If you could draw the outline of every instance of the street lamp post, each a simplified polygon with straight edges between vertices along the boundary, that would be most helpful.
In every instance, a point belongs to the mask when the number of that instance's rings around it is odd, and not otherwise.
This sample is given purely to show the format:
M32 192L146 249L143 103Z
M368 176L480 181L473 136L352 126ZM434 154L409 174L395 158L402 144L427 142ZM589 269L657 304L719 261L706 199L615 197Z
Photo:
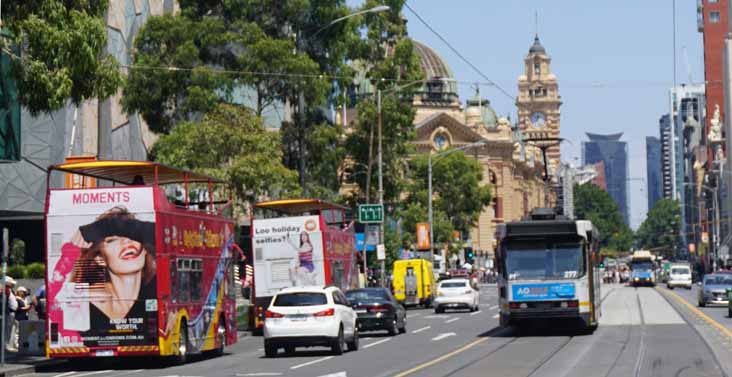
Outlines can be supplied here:
M298 164L299 182L302 189L305 190L305 166L304 143L305 111L304 89L301 83L298 94L298 110L299 114L298 139ZM371 8L355 12L333 20L320 28L307 38L312 39L324 30L338 23L353 17L369 13L376 13L392 9L386 5L380 5ZM295 45L297 51L302 51L305 39L298 33Z
M434 264L434 257L433 253L434 241L433 216L432 169L432 155L431 151L428 155L428 216L430 240L430 246L429 259L432 264ZM454 148L435 154L435 158L442 157L457 151L465 150L470 148L484 145L486 143L485 139L480 141L464 145L460 147ZM446 264L447 258L443 258L440 268L440 272L446 272Z

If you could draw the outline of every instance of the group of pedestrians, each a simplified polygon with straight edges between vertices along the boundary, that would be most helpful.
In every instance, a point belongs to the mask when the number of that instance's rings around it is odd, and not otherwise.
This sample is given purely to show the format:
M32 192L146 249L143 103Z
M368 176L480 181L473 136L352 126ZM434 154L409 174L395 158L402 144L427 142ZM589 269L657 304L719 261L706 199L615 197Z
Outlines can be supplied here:
M39 287L31 298L28 289L22 286L16 288L17 283L12 277L6 276L5 281L5 317L4 327L5 339L3 339L5 349L11 352L17 352L18 348L19 332L19 321L24 321L29 319L29 315L33 309L39 320L45 320L46 314L46 303L45 286Z

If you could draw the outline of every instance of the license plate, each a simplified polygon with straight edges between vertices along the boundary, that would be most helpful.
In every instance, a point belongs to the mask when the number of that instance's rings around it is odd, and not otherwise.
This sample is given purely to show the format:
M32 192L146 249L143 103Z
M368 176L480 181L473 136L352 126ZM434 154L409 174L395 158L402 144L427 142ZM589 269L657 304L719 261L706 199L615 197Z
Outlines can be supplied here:
M306 320L308 316L306 315L292 315L291 317L290 315L290 320L293 321L304 321Z
M114 351L112 350L100 350L95 352L95 356L98 357L110 357L114 356Z
M551 308L552 304L550 303L536 303L535 306L538 309L546 309Z
M367 312L367 310L365 309L356 309L355 312L357 314L362 314Z

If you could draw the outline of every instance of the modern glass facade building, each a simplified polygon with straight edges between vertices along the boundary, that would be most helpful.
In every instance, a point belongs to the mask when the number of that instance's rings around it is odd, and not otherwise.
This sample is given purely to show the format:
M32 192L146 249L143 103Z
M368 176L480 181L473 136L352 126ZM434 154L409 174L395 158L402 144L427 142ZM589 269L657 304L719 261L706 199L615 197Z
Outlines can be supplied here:
M663 198L663 184L661 142L658 137L646 137L646 153L647 175L646 183L647 185L647 190L648 210L654 207L655 203L659 200Z
M622 133L604 135L589 133L586 134L590 140L582 143L582 156L584 165L594 164L601 161L604 161L607 191L616 203L623 216L625 223L629 225L628 184L628 176L629 172L627 143L620 140Z

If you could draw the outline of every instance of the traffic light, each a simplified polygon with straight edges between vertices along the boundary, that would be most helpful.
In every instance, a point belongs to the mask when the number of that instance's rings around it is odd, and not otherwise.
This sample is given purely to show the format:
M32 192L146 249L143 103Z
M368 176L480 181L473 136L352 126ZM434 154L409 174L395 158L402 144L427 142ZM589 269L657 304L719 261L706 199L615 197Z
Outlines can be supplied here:
M466 263L470 263L472 264L474 260L474 256L473 249L471 248L465 248L464 251L464 258Z

